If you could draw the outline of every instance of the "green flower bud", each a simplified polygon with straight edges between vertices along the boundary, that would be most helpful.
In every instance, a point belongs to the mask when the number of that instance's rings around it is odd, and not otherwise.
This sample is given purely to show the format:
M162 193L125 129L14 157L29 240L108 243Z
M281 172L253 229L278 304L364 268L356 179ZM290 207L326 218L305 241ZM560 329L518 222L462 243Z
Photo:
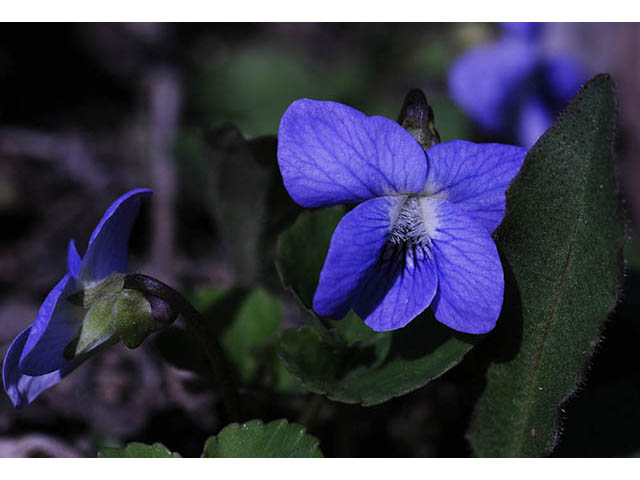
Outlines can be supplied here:
M429 105L426 97L420 89L412 89L406 96L397 122L410 133L418 142L424 150L426 150L436 144L440 143L440 138L439 134L435 128L433 110Z
M169 304L156 297L146 296L138 290L124 288L124 274L115 272L101 282L76 293L68 298L71 303L86 310L79 335L65 350L65 356L71 358L86 354L109 341L114 342L121 340L129 348L136 348L151 334L167 327L174 321L177 315Z

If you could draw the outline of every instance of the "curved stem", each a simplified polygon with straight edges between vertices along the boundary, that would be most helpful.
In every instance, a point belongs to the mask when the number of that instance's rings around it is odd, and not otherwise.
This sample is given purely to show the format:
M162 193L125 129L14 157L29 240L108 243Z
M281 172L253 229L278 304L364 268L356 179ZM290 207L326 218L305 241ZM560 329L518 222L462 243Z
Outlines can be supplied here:
M132 273L125 276L124 288L133 289L157 297L166 302L173 308L182 315L189 330L204 352L212 369L216 382L222 390L223 402L231 422L240 420L241 414L240 402L235 380L231 369L223 351L217 339L206 326L206 322L201 313L197 311L189 301L178 292L157 279L138 273Z

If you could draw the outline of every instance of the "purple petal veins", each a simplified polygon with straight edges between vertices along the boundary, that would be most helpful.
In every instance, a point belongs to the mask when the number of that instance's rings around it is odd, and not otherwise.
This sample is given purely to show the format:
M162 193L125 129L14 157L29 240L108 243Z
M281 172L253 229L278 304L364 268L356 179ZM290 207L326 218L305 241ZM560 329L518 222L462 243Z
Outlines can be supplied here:
M369 117L350 107L336 103L302 99L294 102L283 115L278 132L278 160L285 187L294 200L301 205L308 207L317 207L358 202L385 195L419 193L427 173L424 152L409 133L396 123L383 117Z
M504 284L503 271L496 246L488 231L480 224L467 216L465 212L453 203L444 201L439 205L438 214L442 219L433 240L433 251L437 264L439 284L433 307L434 314L439 321L452 328L468 333L485 333L493 329L500 313L503 301Z
M321 315L334 318L342 318L347 314L371 273L376 267L385 246L387 237L391 230L393 218L398 216L405 197L379 197L364 202L345 215L334 232L313 302L314 310Z
M469 216L483 225L491 233L503 219L505 210L505 193L508 186L519 170L526 154L526 149L522 147L498 144L479 144L458 140L432 146L427 152L429 167L429 174L426 181L424 193L429 196L443 198L457 205Z
M438 283L436 265L427 244L395 243L388 243L378 261L377 268L372 271L353 308L369 327L376 331L394 330L403 327L428 307L435 295Z
M352 109L335 103L298 100L285 113L280 128L278 155L284 183L292 197L303 206L324 206L348 202L363 202L344 216L334 232L313 302L313 308L321 317L342 318L351 308L375 331L386 331L403 327L431 305L438 320L454 329L469 333L485 333L494 327L501 310L504 285L502 266L491 233L504 217L506 189L519 170L526 155L525 148L496 144L483 145L460 141L439 144L424 152L413 138L398 134L396 123L375 121ZM398 143L386 142L386 149L362 147L381 144L372 136L401 139Z

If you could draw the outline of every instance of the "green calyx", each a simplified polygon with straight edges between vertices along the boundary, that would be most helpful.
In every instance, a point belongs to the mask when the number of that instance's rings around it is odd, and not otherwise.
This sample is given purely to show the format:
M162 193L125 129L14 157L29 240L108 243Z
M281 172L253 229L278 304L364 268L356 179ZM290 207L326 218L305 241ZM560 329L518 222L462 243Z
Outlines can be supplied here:
M124 274L118 272L114 272L99 283L88 287L72 295L68 299L69 302L75 305L90 309L91 308L105 298L119 293L124 287Z
M163 302L156 298L148 298L142 293L137 290L124 288L124 275L116 272L98 284L87 288L69 297L70 302L85 309L85 313L78 338L67 347L66 354L71 357L75 357L86 354L107 342L115 342L120 339L128 348L136 348L145 340L147 336L166 327L176 318L170 307Z
M440 143L440 137L435 127L433 110L429 104L425 95L420 89L412 89L406 96L397 122L410 133L418 142L425 151L434 145Z
M89 309L84 318L80 334L75 349L74 355L78 356L89 352L112 338L114 333L113 323L111 320L111 313L115 296L111 296L97 301L94 306Z
M115 330L122 341L128 348L137 348L144 340L148 335L160 329L153 317L150 304L143 294L135 290L124 289L118 297L113 306L112 314Z

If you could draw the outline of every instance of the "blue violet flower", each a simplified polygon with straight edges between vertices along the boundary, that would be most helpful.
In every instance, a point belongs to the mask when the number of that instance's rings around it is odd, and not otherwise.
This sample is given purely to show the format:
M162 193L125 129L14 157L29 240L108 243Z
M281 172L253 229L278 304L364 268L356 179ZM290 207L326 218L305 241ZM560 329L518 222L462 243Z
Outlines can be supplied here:
M585 72L575 60L566 55L551 55L545 52L541 40L542 23L504 23L500 37L495 42L469 50L456 60L450 70L448 80L450 93L455 100L480 127L489 133L511 139L526 147L530 148L552 123L554 118L565 106L586 79Z
M67 299L75 293L94 286L114 272L127 272L129 237L143 197L153 193L150 189L143 188L130 191L119 198L109 207L90 237L88 248L83 258L79 255L74 240L70 241L67 254L68 272L49 293L41 306L34 323L23 330L11 344L5 356L3 368L3 381L5 389L16 408L30 403L43 391L54 385L73 370L89 356L83 355L70 359L65 358L64 351L72 341L78 337L85 312L79 307L70 303Z
M333 235L313 300L313 308L319 315L336 319L342 318L352 309L375 331L400 329L431 305L437 320L458 331L478 334L490 331L495 325L502 307L504 286L503 269L491 232L501 223L505 210L505 191L524 161L526 150L520 147L497 144L477 144L459 140L438 144L424 151L412 135L394 121L378 116L369 117L350 107L334 102L299 99L290 106L281 119L278 137L278 159L284 185L294 201L305 207L326 207L338 204L360 203L342 218Z

